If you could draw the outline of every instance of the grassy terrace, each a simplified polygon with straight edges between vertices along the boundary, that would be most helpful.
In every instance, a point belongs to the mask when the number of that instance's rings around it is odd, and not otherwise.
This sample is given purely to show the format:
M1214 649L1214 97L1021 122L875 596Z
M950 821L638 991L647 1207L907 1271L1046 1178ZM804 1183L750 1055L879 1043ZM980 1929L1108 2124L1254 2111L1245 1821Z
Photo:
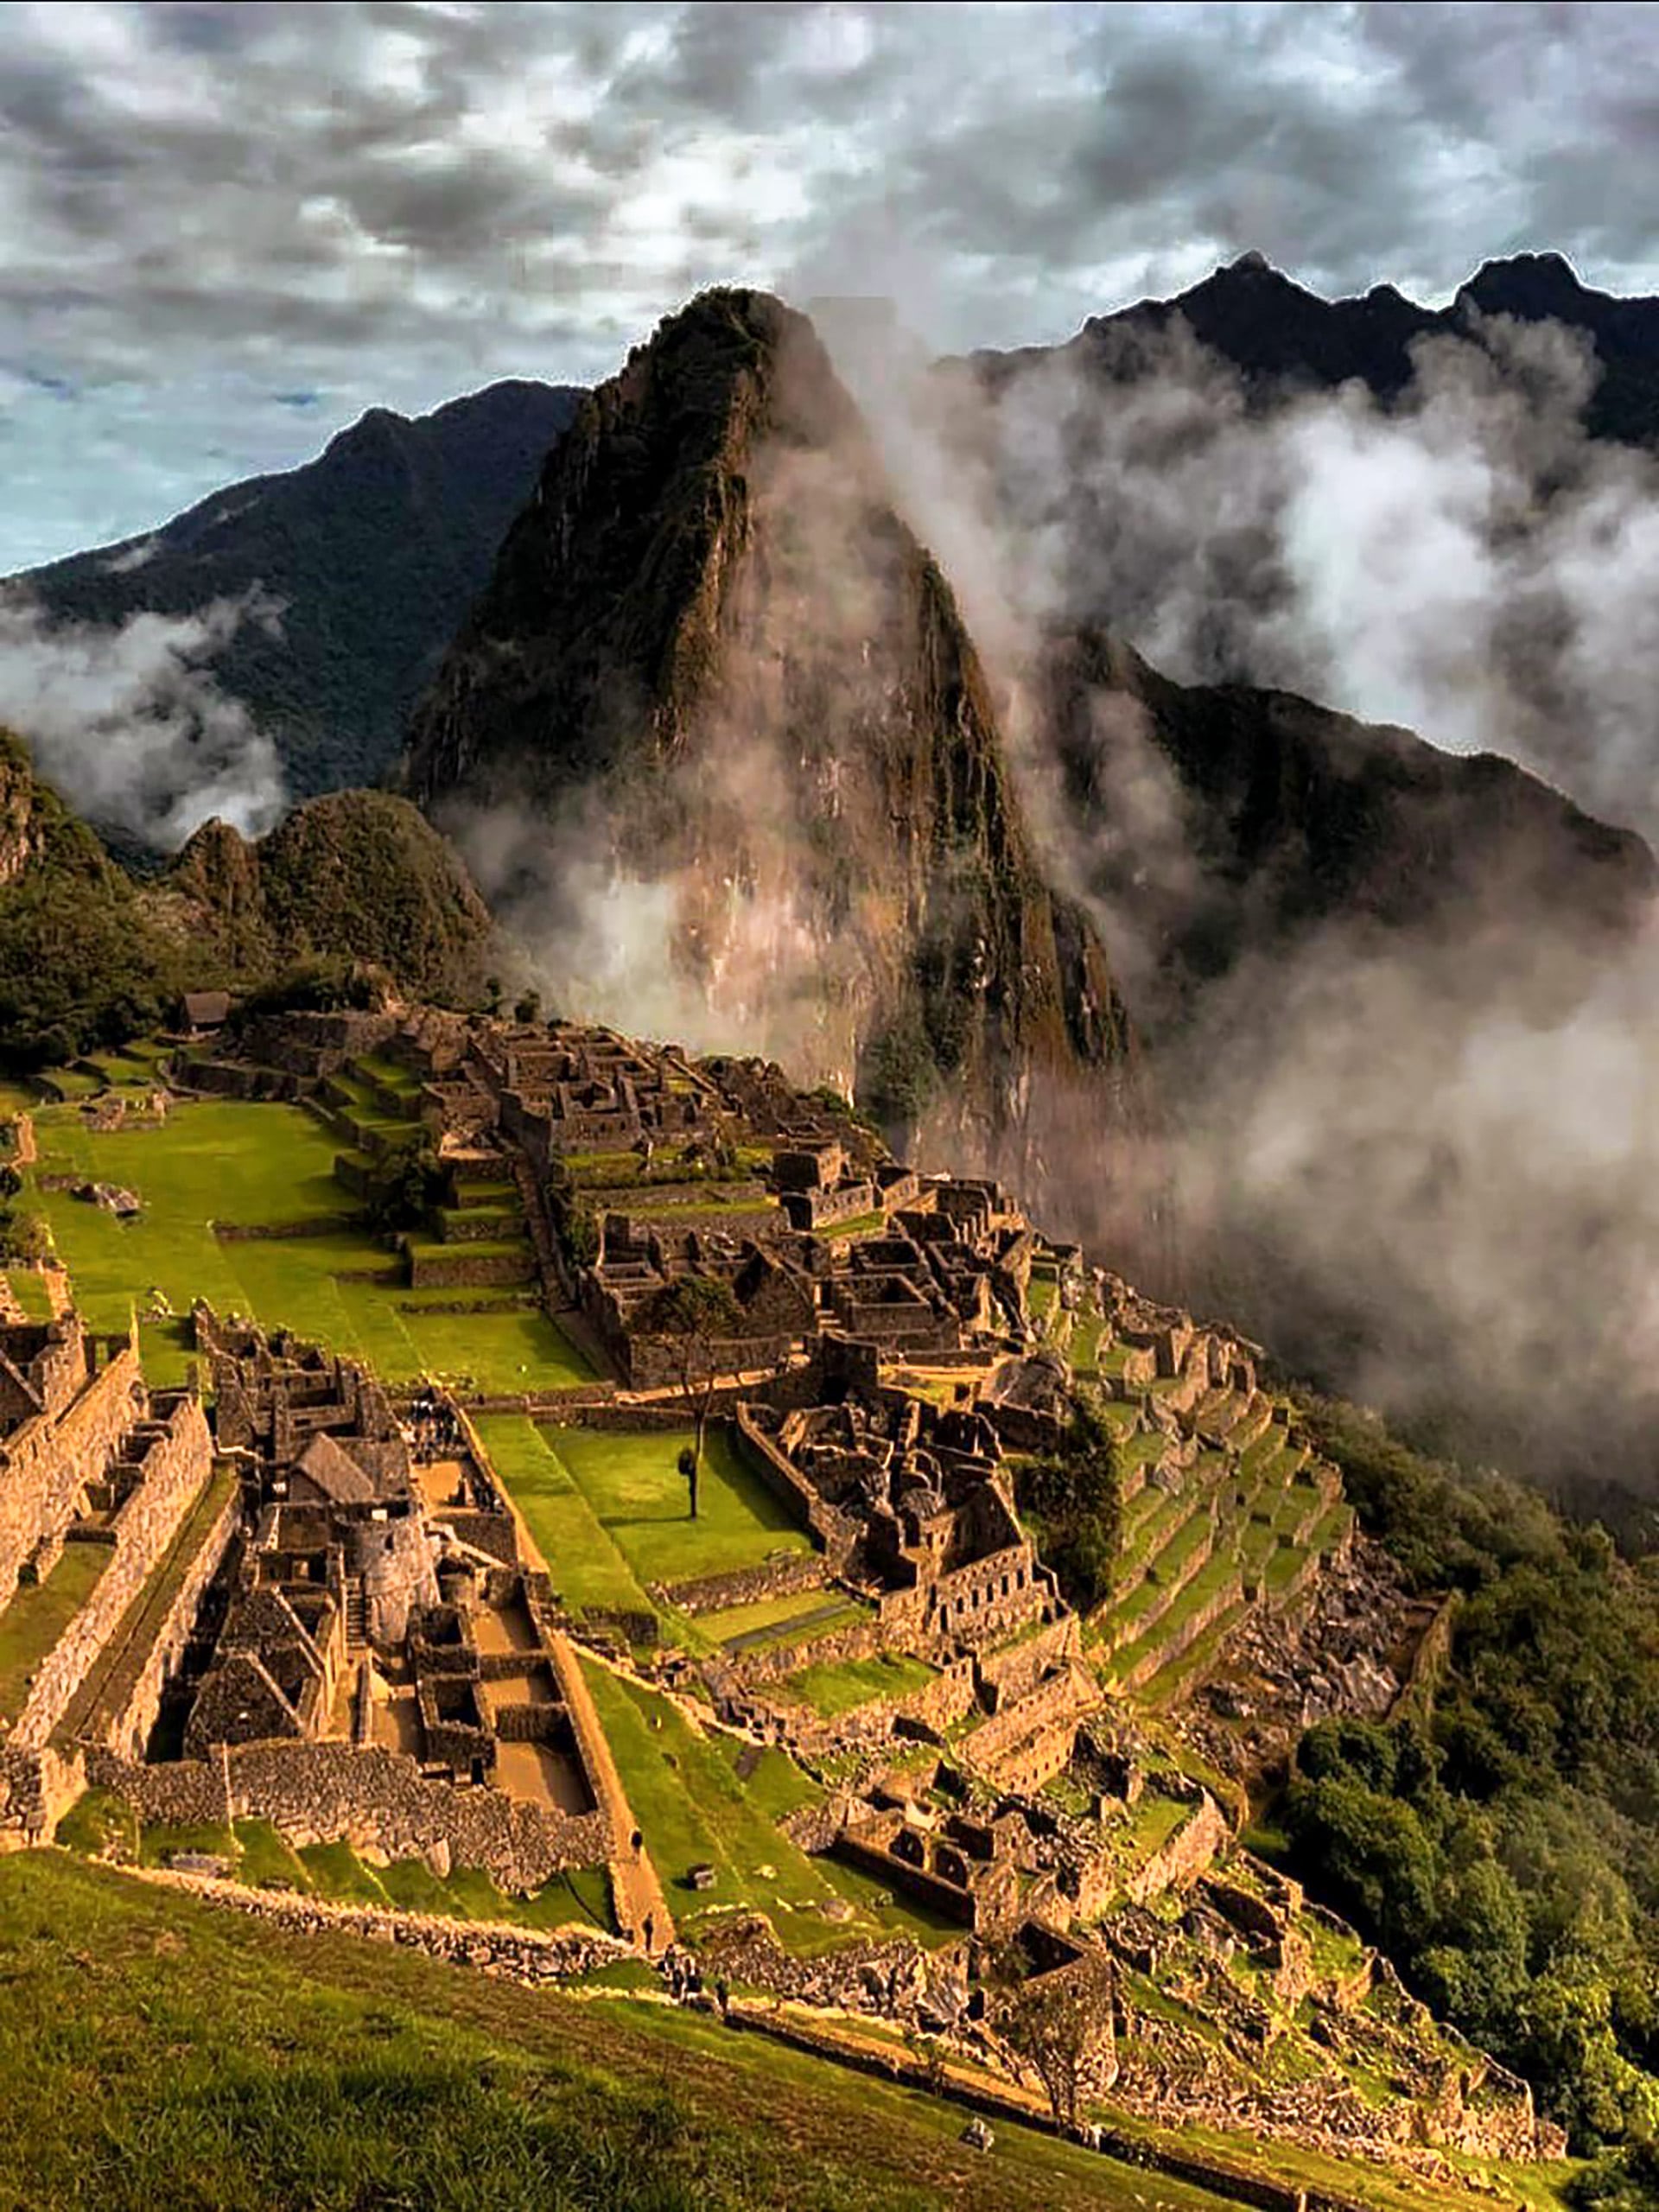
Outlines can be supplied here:
M827 1859L810 1859L780 1833L776 1823L787 1812L816 1798L817 1788L775 1747L766 1748L747 1778L739 1778L736 1762L746 1747L728 1736L698 1730L674 1703L589 1660L583 1666L627 1794L677 1921L687 1925L739 1905L764 1909L783 1942L794 1950L816 1951L884 1933L906 1933L927 1942L945 1933L945 1926L900 1903L880 1904L884 1893L866 1878ZM715 1885L701 1893L685 1885L688 1870L701 1863L715 1868ZM854 1907L849 1919L827 1918L823 1908L840 1900Z
M53 1649L64 1631L94 1590L113 1555L108 1545L67 1542L43 1584L19 1585L0 1620L0 1716L15 1722L28 1700L29 1678Z
M292 1224L343 1211L343 1192L331 1173L338 1140L297 1107L213 1101L178 1106L164 1126L99 1135L86 1130L73 1108L47 1108L35 1117L42 1171L130 1185L143 1198L144 1213L125 1224L64 1192L40 1194L81 1308L95 1329L124 1328L130 1307L158 1287L181 1315L200 1294L223 1312L251 1313L267 1325L282 1325L368 1362L391 1383L432 1374L497 1392L564 1388L591 1379L587 1362L549 1319L506 1301L484 1314L456 1314L422 1310L418 1296L396 1281L348 1281L352 1274L397 1269L398 1259L364 1231L346 1230L291 1238L223 1240L213 1234L213 1221L239 1226ZM145 1360L154 1383L179 1382L190 1355L184 1332L164 1326L145 1328Z
M105 1790L89 1789L60 1821L55 1840L67 1849L94 1857L112 1853L122 1862L162 1867L176 1852L209 1853L227 1861L233 1878L250 1887L282 1890L331 1901L545 1929L588 1923L615 1933L607 1873L600 1868L554 1877L535 1895L519 1897L504 1892L479 1868L457 1867L440 1880L419 1858L377 1866L360 1859L345 1841L294 1848L267 1819L250 1819L183 1827L153 1822L139 1827L124 1802Z
M544 1433L529 1417L487 1414L478 1419L475 1427L492 1465L517 1504L546 1560L555 1586L567 1605L578 1611L589 1608L650 1611L651 1603L629 1565Z
M812 1664L774 1685L777 1694L804 1703L825 1717L835 1717L876 1700L898 1700L912 1694L933 1679L934 1670L923 1662L899 1654L885 1654L868 1659Z
M823 2211L854 2203L880 2212L994 2200L1007 2212L1216 2212L1218 2199L1000 2124L994 2165L958 2143L961 2108L876 2083L662 2007L588 2001L510 1985L400 1949L330 1934L301 1937L54 1853L0 1860L0 1968L8 1986L0 2032L10 2122L0 2146L0 2201L54 2212L87 2202L90 2174L103 2212L260 2212L270 2205L421 2212L487 2204L500 2212L604 2204L615 2212Z
M676 1467L679 1452L692 1442L692 1430L644 1433L614 1433L594 1429L544 1426L543 1436L609 1538L639 1580L675 1583L758 1563L777 1551L805 1552L812 1547L769 1490L737 1459L723 1427L711 1427L707 1440L696 1522L688 1516L686 1487Z
M13 1298L27 1320L46 1320L51 1317L51 1305L45 1284L38 1272L26 1268L14 1268L8 1271L6 1278Z

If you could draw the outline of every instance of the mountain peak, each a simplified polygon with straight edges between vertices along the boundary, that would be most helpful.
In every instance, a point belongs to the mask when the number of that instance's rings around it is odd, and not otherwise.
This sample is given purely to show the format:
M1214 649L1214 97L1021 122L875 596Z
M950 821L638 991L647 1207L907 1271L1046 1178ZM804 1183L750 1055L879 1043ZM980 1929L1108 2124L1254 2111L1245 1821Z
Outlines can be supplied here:
M1516 314L1528 320L1554 318L1570 321L1580 321L1586 303L1600 297L1583 283L1564 255L1553 251L1488 260L1460 290L1459 298L1466 296L1487 312Z
M674 1022L778 1055L810 1080L856 1078L868 1104L893 1127L938 1112L982 1166L1014 1179L1041 1153L1046 1117L1082 1111L1099 1127L1117 1111L1128 1039L1106 958L1087 920L1043 881L1007 768L990 690L944 577L899 515L873 442L810 321L766 292L718 289L691 300L587 399L503 547L494 575L415 721L409 788L464 821L480 807L558 849L560 823L581 817L582 861L653 892L638 908L664 916L648 968L620 988L677 993ZM577 915L550 964L549 982L567 995L594 961L595 917ZM543 942L550 910L567 911L572 868L558 850L531 888Z

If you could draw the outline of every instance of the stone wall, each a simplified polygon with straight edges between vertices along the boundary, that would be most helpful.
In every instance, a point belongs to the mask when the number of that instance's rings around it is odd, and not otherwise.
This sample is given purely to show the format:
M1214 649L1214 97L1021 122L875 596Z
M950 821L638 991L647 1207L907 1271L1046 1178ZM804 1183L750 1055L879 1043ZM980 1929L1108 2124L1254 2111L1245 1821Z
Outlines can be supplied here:
M103 1647L168 1547L207 1479L213 1461L212 1440L199 1399L181 1395L144 1456L142 1478L114 1516L114 1555L86 1602L38 1670L10 1740L16 1749L41 1749Z
M629 1955L631 1946L600 1929L575 1926L548 1930L337 1903L172 1871L149 1870L143 1878L200 1897L204 1901L308 1935L331 1932L387 1942L528 1983L561 1980Z
M1081 1645L1080 1627L1075 1615L1065 1614L1003 1651L980 1654L978 1669L989 1712L995 1713L1005 1703L1027 1696L1055 1666L1077 1654Z
M982 1645L1018 1630L1053 1599L1052 1582L1036 1564L1030 1544L1023 1542L1005 1548L914 1588L887 1592L878 1602L882 1622L893 1630L925 1631L943 1639Z
M26 1421L10 1433L0 1452L0 1611L10 1600L22 1569L37 1546L59 1535L74 1516L82 1486L99 1477L147 1402L137 1351L127 1347L113 1355L54 1418L50 1413Z
M662 1602L693 1615L825 1587L826 1566L821 1554L790 1552L753 1566L659 1587Z
M1126 1887L1128 1895L1135 1903L1147 1904L1172 1888L1185 1887L1210 1868L1231 1841L1232 1832L1216 1800L1203 1791L1190 1817L1135 1869Z
M143 1819L185 1826L223 1821L228 1772L232 1816L267 1818L295 1845L344 1839L392 1859L420 1856L445 1845L455 1864L484 1868L504 1890L528 1894L563 1869L599 1865L611 1855L610 1828L601 1810L569 1816L513 1800L486 1786L458 1787L424 1777L415 1758L378 1745L358 1750L340 1741L260 1743L231 1747L223 1758L142 1765L96 1748L85 1754L87 1780L119 1794Z
M73 1751L61 1756L49 1747L30 1751L0 1745L0 1852L26 1848L50 1841L57 1822L81 1795L86 1784L80 1755Z
M1201 1606L1195 1608L1168 1637L1149 1649L1121 1679L1122 1688L1133 1690L1141 1688L1161 1669L1185 1653L1224 1613L1243 1599L1243 1576L1236 1572L1227 1578Z
M739 1403L733 1416L732 1441L739 1457L810 1535L815 1544L835 1560L849 1549L848 1535L837 1516L795 1466L756 1424L747 1408Z
M87 1740L136 1758L141 1757L156 1721L167 1682L176 1671L189 1641L198 1608L237 1531L241 1514L240 1491L233 1484L207 1529L186 1573L144 1650L135 1654L105 1686L96 1704L75 1732Z
M527 1242L521 1251L486 1254L462 1243L409 1255L410 1287L481 1288L497 1287L514 1287L533 1281L536 1274L534 1255Z

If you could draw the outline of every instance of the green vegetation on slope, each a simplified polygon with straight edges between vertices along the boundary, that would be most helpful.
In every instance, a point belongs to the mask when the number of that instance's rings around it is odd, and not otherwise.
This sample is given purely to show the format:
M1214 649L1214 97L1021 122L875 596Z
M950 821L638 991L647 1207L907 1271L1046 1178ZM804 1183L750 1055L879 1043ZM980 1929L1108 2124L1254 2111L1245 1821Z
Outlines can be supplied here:
M270 980L308 950L371 963L407 990L429 995L467 985L490 931L489 918L456 855L410 804L382 792L344 791L299 809L256 845L217 822L199 832L166 876L139 885L115 865L94 836L31 772L22 743L0 729L0 1066L25 1071L60 1063L156 1028L186 989L255 985Z
M1601 1531L1562 1523L1537 1497L1502 1479L1421 1459L1355 1408L1325 1401L1306 1409L1315 1443L1338 1464L1362 1516L1421 1583L1462 1590L1445 1672L1393 1728L1328 1723L1305 1739L1286 1812L1294 1852L1310 1881L1388 1949L1423 1996L1533 2082L1542 2107L1569 2125L1576 2148L1659 2137L1659 1560L1629 1566Z
M766 1747L745 1777L737 1770L745 1745L724 1732L700 1730L674 1702L613 1673L598 1661L583 1660L585 1673L629 1799L677 1920L690 1929L699 1916L746 1905L766 1911L782 1942L796 1951L818 1951L855 1937L901 1933L931 1941L945 1928L904 1904L886 1899L875 1884L830 1859L808 1858L778 1829L780 1817L818 1796L816 1788L777 1747ZM712 1887L696 1892L684 1884L690 1866L707 1864L715 1871ZM854 1916L845 1920L825 1913L851 1904Z
M962 2112L652 2007L586 2004L475 1975L400 1949L332 1935L300 1937L54 1854L0 1859L0 2077L6 2082L8 2124L0 2140L0 2202L50 2212L96 2201L105 2212L262 2212L276 2204L323 2212L528 2212L604 2204L612 2212L817 2212L855 2203L881 2212L975 2199L989 2188L1007 2212L1089 2206L1103 2212L1205 2212L1214 2198L1010 2127L999 2127L994 2167L957 2143Z

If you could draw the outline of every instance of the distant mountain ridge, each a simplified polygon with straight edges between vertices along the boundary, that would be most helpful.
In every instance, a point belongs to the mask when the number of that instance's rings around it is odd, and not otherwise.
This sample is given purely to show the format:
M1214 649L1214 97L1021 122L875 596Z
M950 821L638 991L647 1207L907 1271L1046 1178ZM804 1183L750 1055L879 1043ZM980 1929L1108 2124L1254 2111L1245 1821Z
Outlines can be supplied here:
M71 556L17 576L54 618L117 626L142 611L182 616L257 588L283 606L279 634L249 621L213 663L214 678L273 741L293 797L382 780L399 760L409 714L489 571L502 536L527 497L549 448L568 425L581 396L578 389L515 379L496 384L414 419L377 406L334 438L318 459L294 470L229 485L148 535Z
M1581 283L1563 253L1522 254L1483 264L1444 308L1422 308L1388 283L1346 299L1325 299L1274 268L1260 252L1247 252L1171 299L1146 299L1091 318L1064 345L973 352L966 360L993 387L1039 360L1066 356L1116 379L1135 372L1125 341L1161 335L1179 319L1240 374L1259 405L1301 391L1328 391L1357 379L1387 405L1411 384L1411 346L1419 339L1472 335L1481 316L1510 315L1519 323L1559 323L1592 340L1601 373L1584 417L1590 435L1632 445L1659 445L1659 297L1624 299Z
M1160 334L1181 318L1198 340L1236 368L1257 400L1276 398L1299 389L1328 390L1356 378L1384 404L1399 397L1411 379L1413 342L1433 336L1470 336L1479 316L1508 315L1525 323L1554 321L1592 339L1602 371L1585 416L1592 435L1645 447L1659 444L1659 297L1612 296L1581 283L1565 256L1554 252L1531 253L1484 262L1444 308L1423 308L1386 283L1360 296L1326 300L1278 271L1259 252L1248 252L1169 300L1147 299L1086 321L1074 338L1059 347L975 352L967 359L993 385L1049 355L1067 355L1118 376L1124 339Z

